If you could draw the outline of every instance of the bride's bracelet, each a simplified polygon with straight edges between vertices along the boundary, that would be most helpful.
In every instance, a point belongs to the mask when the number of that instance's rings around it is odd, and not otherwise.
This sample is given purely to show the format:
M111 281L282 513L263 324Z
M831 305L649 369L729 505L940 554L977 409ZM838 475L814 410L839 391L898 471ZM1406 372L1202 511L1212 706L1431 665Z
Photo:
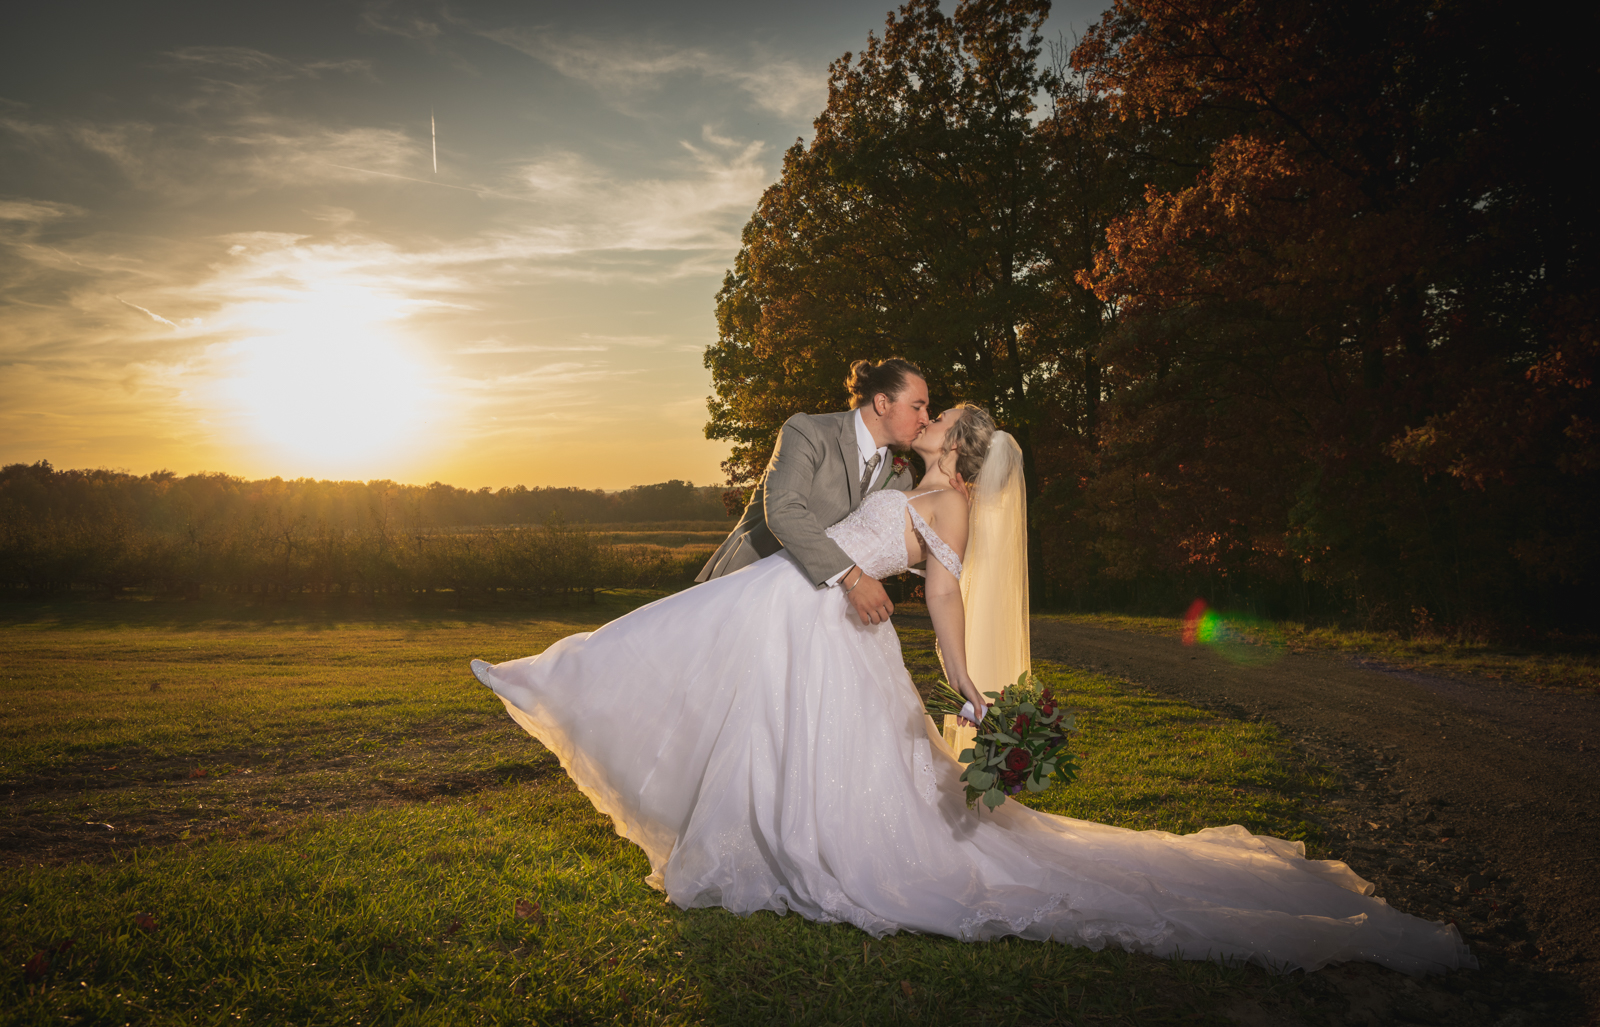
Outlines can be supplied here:
M865 572L858 567L856 568L859 572L858 575L854 583L844 588L844 594L848 595L853 589L859 585L861 580L865 577Z

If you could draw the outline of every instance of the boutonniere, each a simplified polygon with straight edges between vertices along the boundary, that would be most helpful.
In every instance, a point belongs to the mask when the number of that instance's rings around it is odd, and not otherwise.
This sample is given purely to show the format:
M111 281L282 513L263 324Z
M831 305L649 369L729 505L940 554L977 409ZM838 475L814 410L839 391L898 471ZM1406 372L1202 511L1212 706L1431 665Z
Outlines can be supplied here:
M896 455L893 459L889 477L886 481L892 480L904 473L907 473L911 465L909 460L905 456Z

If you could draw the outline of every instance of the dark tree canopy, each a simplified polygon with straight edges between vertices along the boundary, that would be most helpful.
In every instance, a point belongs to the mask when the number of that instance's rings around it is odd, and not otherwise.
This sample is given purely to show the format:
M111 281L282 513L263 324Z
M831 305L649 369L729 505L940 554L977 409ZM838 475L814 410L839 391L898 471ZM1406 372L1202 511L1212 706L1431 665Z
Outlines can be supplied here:
M1229 3L1185 0L1175 3L1119 2L1079 46L1073 60L1120 115L1182 130L1191 123L1217 138L1196 174L1180 187L1150 188L1143 203L1118 220L1082 281L1121 310L1121 322L1101 356L1117 368L1119 426L1108 439L1100 495L1113 550L1150 568L1197 564L1319 582L1397 618L1419 609L1448 619L1489 616L1540 580L1592 578L1597 555L1587 513L1596 501L1592 326L1597 294L1594 202L1582 178L1594 161L1579 154L1555 98L1594 97L1595 59L1530 11L1502 3Z

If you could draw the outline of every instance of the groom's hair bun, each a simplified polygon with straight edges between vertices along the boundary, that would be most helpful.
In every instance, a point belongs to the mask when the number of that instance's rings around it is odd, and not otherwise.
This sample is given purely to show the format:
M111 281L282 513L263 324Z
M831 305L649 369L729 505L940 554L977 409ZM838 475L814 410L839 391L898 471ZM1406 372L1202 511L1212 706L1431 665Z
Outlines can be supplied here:
M963 415L948 431L943 442L943 452L949 452L952 447L959 448L955 470L969 484L974 482L986 458L997 428L991 414L985 409L974 404L963 402L951 409L963 410Z
M876 363L866 360L857 360L851 366L850 374L845 383L850 396L850 407L854 409L871 405L873 397L880 393L887 395L891 400L896 399L907 386L911 377L925 378L920 369L905 359L894 357Z

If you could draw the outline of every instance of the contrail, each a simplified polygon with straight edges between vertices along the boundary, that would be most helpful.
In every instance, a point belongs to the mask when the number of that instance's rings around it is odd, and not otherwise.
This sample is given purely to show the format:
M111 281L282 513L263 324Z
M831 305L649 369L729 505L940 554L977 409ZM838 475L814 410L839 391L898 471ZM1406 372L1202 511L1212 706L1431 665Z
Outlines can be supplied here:
M430 108L430 128L432 140L433 173L437 175L437 143L436 124L433 111Z
M155 322L175 328L179 327L178 325L166 318L159 315L148 309L128 301L117 295L116 299L121 303L147 316Z

